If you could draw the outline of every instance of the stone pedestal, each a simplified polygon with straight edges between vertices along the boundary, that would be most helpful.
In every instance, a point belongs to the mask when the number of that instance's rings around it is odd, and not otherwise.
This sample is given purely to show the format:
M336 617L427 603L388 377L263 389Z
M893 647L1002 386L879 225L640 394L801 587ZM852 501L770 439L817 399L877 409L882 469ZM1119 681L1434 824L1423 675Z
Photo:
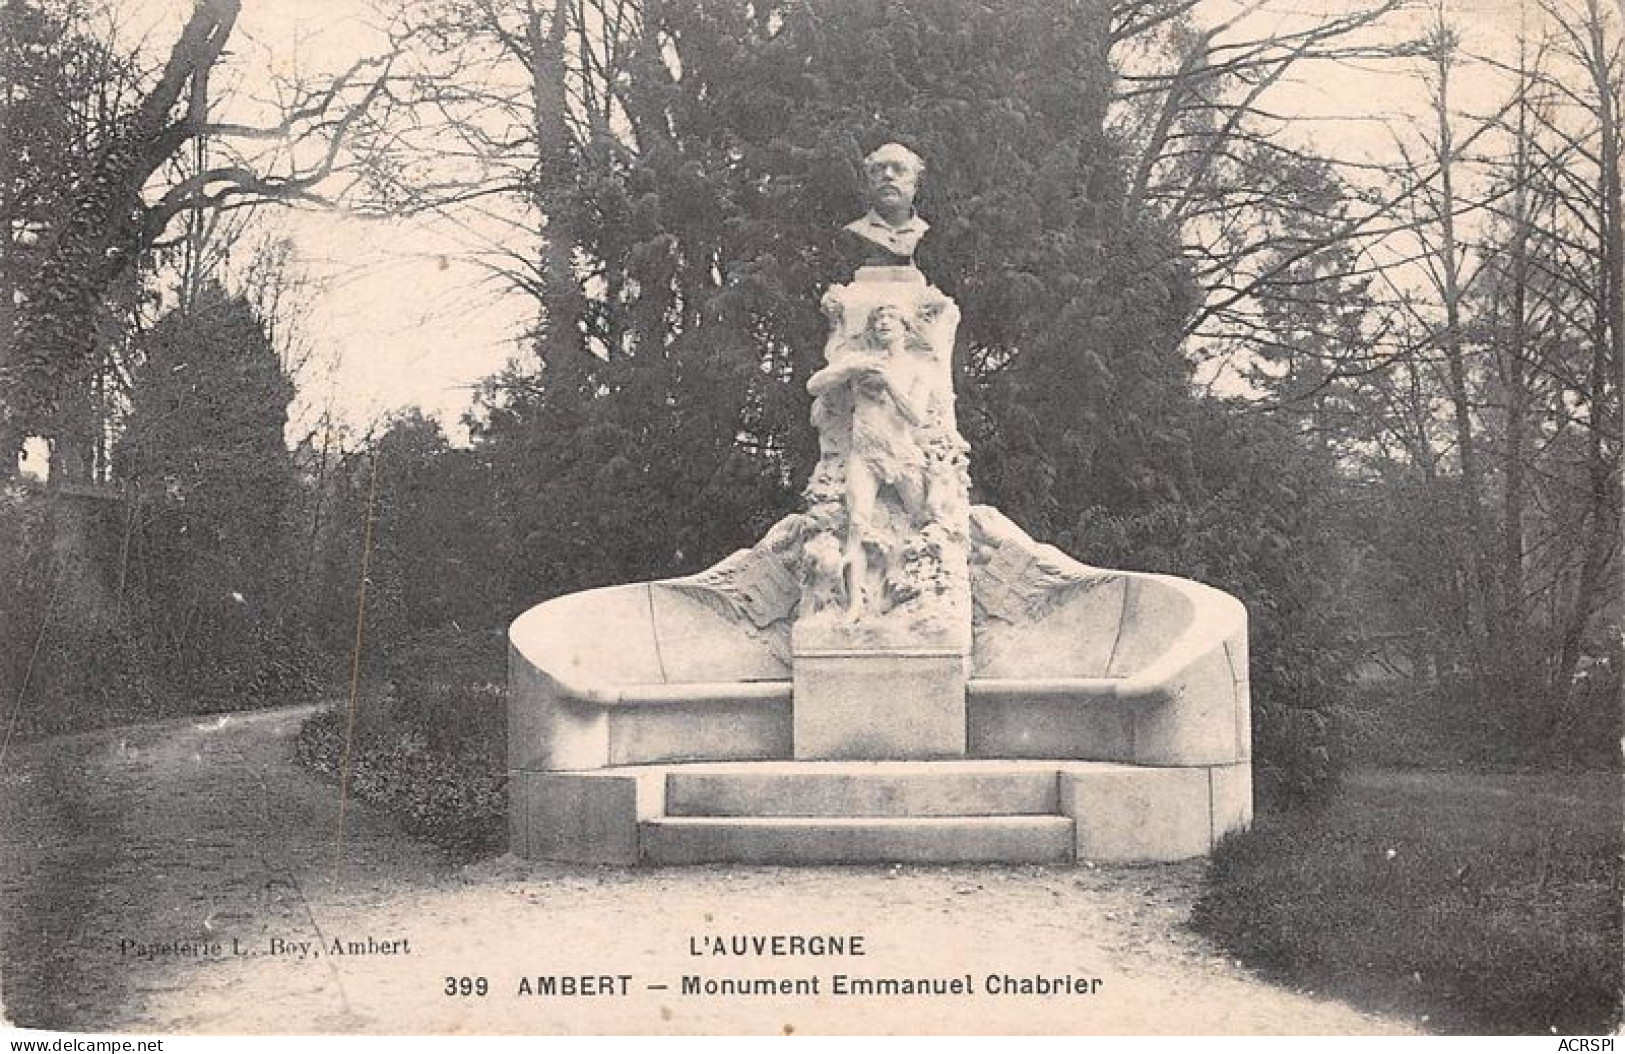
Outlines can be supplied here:
M799 577L804 584L792 632L793 755L800 760L963 758L966 747L966 679L972 638L968 555L969 513L965 445L955 423L951 358L958 308L912 267L863 267L851 283L830 288L822 304L831 325L824 366L809 382L821 447L820 461L808 485Z
M793 750L796 760L890 760L964 758L967 739L965 663L963 655L952 650L891 648L883 650L858 649L797 652L792 665Z

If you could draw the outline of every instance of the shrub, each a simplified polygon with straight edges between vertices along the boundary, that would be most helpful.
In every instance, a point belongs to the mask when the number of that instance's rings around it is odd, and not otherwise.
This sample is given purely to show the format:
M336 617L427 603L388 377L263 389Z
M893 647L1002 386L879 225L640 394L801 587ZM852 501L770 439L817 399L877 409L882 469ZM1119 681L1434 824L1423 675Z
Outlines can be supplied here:
M446 752L434 748L423 735L378 719L379 703L366 705L367 717L359 717L350 757L349 790L357 799L380 805L408 830L458 859L471 859L500 850L506 839L506 775L499 742L480 751ZM343 769L348 715L343 706L320 712L307 721L296 740L296 757L304 765L338 782ZM467 708L502 709L502 693L494 691L483 696L464 696L460 701Z
M468 633L449 625L395 649L385 668L392 679L364 694L358 701L350 760L350 790L357 798L383 806L409 831L458 858L472 858L499 851L506 843L506 696L502 685L504 648L502 634ZM349 714L343 706L317 714L302 728L295 749L299 761L337 780L342 774Z

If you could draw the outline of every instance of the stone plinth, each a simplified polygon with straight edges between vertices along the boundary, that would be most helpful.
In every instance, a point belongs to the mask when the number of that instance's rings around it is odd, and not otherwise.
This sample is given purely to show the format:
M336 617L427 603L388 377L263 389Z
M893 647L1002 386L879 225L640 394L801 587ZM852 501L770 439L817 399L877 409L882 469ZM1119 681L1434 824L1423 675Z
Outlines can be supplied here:
M1226 833L1245 827L1251 814L1250 765L1158 767L1079 761L943 760L895 762L849 761L720 762L616 767L583 772L518 772L511 780L514 852L527 858L584 863L665 865L702 863L1071 862L1136 863L1177 860L1206 855Z
M797 652L792 665L793 756L799 760L857 760L963 758L966 748L966 676L963 656L955 651L895 648L880 650L841 650Z

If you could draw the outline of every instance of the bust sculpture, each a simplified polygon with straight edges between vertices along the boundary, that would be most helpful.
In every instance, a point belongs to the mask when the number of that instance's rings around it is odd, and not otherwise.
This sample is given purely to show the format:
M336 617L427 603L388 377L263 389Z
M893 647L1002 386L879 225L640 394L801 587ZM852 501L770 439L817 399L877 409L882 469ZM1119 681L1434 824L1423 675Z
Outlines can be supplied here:
M924 165L920 157L903 145L893 142L881 146L863 160L870 211L843 227L847 252L858 266L912 266L915 249L930 226L914 211L914 202Z

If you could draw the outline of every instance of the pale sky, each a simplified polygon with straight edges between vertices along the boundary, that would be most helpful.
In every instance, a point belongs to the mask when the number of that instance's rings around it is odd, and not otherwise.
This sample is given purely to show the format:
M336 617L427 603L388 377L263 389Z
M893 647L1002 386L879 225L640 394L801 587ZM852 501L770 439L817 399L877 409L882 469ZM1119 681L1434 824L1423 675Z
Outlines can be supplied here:
M340 423L360 432L385 414L416 405L440 419L455 435L460 417L470 404L472 387L522 350L523 331L534 321L534 301L507 290L473 259L478 247L459 225L431 216L380 220L329 209L264 209L268 227L291 237L299 265L317 289L299 323L314 355L297 380L301 390L292 412L290 441L306 433L328 406ZM226 82L239 88L213 115L218 119L254 119L252 99L273 76L316 75L343 70L361 56L381 53L384 43L371 0L247 0L230 42ZM121 38L161 54L172 43L189 6L172 0L116 0Z
M276 218L292 237L301 263L320 288L304 326L317 360L306 371L290 431L301 428L330 406L338 420L360 431L384 414L416 405L442 420L450 432L458 432L457 420L470 404L472 387L520 351L523 331L534 321L534 301L504 288L470 257L474 247L456 225L431 216L393 220L365 219L339 212L297 210ZM234 46L256 68L284 76L340 71L360 57L382 52L385 41L371 0L245 0Z
M302 390L290 433L303 432L327 404L345 424L360 430L383 414L415 404L441 419L455 435L457 418L469 405L471 387L521 349L520 336L534 316L534 301L503 288L472 260L474 245L454 224L432 219L366 220L338 212L283 212L277 221L294 239L298 258L311 278L323 286L302 323L317 359L300 379ZM338 70L382 45L370 0L248 0L232 43L234 66L247 95L270 74ZM1281 86L1275 99L1281 110L1319 117L1418 112L1422 99L1420 80L1394 72L1332 71L1306 68L1296 83ZM1503 49L1518 31L1519 0L1458 0L1447 7L1467 27L1467 47ZM1336 0L1279 0L1238 5L1229 0L1211 0L1208 17L1243 5L1254 10L1238 33L1256 34L1278 23L1286 26L1348 9ZM146 33L149 47L167 50L187 6L170 0L121 0L121 29L133 38ZM1320 143L1354 155L1391 153L1391 134L1375 123L1337 121L1306 126ZM1396 25L1414 26L1427 17L1424 12L1404 16Z

